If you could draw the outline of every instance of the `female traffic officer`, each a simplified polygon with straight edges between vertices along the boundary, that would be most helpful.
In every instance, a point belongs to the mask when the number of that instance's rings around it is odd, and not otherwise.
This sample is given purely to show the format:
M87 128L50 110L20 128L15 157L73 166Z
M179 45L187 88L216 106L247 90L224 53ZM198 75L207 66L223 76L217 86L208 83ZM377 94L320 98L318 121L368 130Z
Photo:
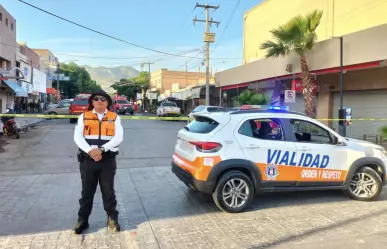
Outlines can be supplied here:
M116 210L117 202L114 187L114 178L116 171L116 156L118 153L118 146L123 140L123 130L120 118L117 114L109 110L112 104L112 99L107 93L101 90L94 93L89 97L89 106L88 110L81 114L76 125L74 135L74 140L79 148L78 157L80 164L80 171L82 182L82 186L81 199L79 200L80 208L78 214L78 221L73 231L76 234L80 234L89 227L88 219L91 213L93 204L93 200L98 183L101 189L104 208L108 216L108 224L109 228L116 232L120 231L120 226L118 222L118 211Z

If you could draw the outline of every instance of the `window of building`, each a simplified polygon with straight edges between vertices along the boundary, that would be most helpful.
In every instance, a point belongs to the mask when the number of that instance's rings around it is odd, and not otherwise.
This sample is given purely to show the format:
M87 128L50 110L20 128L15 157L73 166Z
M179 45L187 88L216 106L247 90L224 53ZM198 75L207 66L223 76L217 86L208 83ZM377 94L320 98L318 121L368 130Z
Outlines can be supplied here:
M49 54L49 62L51 62L51 56Z
M11 24L11 30L13 30L14 29L13 24L12 22Z
M0 21L2 21L2 13L0 13Z
M8 26L8 18L6 18L6 26Z

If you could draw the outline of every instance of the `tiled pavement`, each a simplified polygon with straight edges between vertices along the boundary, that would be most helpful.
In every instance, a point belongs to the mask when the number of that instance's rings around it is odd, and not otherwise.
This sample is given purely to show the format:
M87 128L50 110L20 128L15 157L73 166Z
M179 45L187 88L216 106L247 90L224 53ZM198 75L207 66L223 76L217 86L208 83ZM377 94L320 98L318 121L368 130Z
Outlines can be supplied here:
M340 192L318 192L262 195L256 198L251 209L242 214L229 214L220 212L209 198L190 191L171 173L169 167L154 167L150 168L118 169L117 174L116 188L120 214L120 220L123 231L117 234L110 233L106 227L106 221L99 190L97 193L93 212L90 219L91 227L84 236L72 235L71 229L76 219L80 189L80 178L78 173L72 173L18 176L0 176L0 248L183 248L340 248L379 248L387 242L385 234L387 230L387 208L386 193L378 201L370 203L351 201Z

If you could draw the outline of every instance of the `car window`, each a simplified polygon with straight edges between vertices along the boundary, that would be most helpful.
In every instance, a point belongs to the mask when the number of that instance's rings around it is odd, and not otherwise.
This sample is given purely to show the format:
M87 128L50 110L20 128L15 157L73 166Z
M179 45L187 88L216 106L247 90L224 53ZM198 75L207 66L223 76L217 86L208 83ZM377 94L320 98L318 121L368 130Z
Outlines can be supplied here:
M88 99L76 99L71 103L74 105L88 105Z
M207 110L208 112L212 112L223 111L223 108L219 107L208 107Z
M176 103L170 102L168 103L164 103L161 105L165 107L166 106L172 107L176 107L177 106Z
M127 104L130 103L126 100L117 100L117 103L120 104Z
M209 118L205 117L196 117L196 119L190 123L185 127L186 130L193 133L199 133L204 134L209 133L215 129L219 124L219 123Z
M259 139L272 140L284 140L283 130L281 129L281 125L279 120L277 119L251 119L244 122L239 129L239 133L246 136Z
M316 143L331 144L332 142L332 138L329 132L321 127L313 123L303 120L292 119L291 118L290 123L292 126L293 131L295 134L297 141L302 142L312 143Z
M205 106L198 106L191 112L195 113L196 112L200 112L204 110L205 108Z

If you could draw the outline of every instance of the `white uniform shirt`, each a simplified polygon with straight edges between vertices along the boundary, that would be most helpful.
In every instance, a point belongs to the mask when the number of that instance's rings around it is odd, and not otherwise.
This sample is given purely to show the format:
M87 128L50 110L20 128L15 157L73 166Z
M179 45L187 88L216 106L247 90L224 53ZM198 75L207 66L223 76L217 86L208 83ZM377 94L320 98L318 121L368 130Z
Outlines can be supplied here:
M90 146L87 142L84 137L84 123L83 118L84 114L81 114L78 120L78 122L75 128L74 135L74 140L76 144L80 149L86 153L87 153L94 148L97 148L97 146ZM117 117L115 121L115 136L108 142L102 146L105 150L106 151L110 151L108 150L115 152L119 150L116 148L123 140L123 127L122 127L120 118L117 114ZM98 119L101 121L106 114L107 110L103 114L97 113L93 109L93 113L95 113L98 115Z

